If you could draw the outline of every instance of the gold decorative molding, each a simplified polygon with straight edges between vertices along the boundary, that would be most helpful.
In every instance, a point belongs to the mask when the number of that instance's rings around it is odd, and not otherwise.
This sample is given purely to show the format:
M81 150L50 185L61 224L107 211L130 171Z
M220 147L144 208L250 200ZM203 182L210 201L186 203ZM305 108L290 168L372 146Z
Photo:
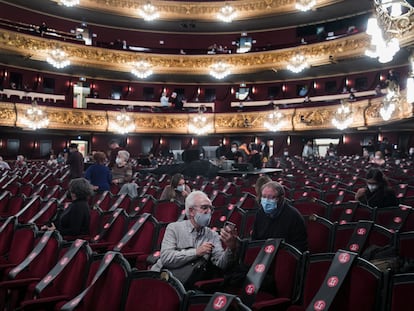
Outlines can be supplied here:
M181 20L186 19L202 21L217 21L216 15L226 2L222 1L200 2L183 1L137 0L82 0L79 6L87 9L119 15L139 18L138 9L149 2L156 7L160 15L159 19L170 20ZM266 16L293 13L298 11L295 7L296 0L238 0L229 2L238 13L236 20L242 20L252 18L258 18ZM346 0L318 0L315 9L341 2ZM58 3L60 0L51 0Z
M211 55L184 55L154 54L120 51L80 45L46 39L5 30L0 30L0 50L12 52L37 60L45 61L47 52L58 47L66 53L73 64L90 67L104 68L111 70L129 72L131 67L131 63L141 60L145 60L153 65L154 73L163 74L177 73L182 74L208 74L210 66L218 61L223 61L232 66L232 74L249 73L260 70L281 70L285 69L289 60L300 50L307 58L310 66L317 66L329 64L329 56L332 55L338 60L362 56L370 43L370 39L365 33L361 33L334 40L285 49L241 54Z
M64 130L81 130L93 132L107 132L109 122L115 119L117 112L113 111L104 111L81 109L58 108L49 106L40 106L49 118L49 129ZM318 130L335 130L331 121L339 105L330 106L288 109L279 110L284 114L285 124L279 132ZM189 134L188 129L189 120L194 117L195 113L186 114L182 113L132 113L128 114L133 118L135 126L135 133L184 134ZM268 111L229 113L206 113L207 120L214 125L214 133L226 134L237 133L252 133L269 132L264 126L264 122L268 115ZM350 128L381 125L385 123L379 114L383 97L356 101L351 104L354 119ZM15 127L25 127L21 121L29 105L0 102L0 126ZM413 106L405 101L405 93L401 93L401 100L396 111L388 122L392 122L413 117Z

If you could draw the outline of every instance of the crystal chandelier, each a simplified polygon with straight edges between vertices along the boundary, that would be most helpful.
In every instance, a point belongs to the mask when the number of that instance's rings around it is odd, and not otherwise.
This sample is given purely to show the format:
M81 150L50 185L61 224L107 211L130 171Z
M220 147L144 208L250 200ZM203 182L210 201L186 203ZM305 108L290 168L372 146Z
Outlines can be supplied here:
M27 109L25 114L22 119L22 123L32 129L35 130L42 128L47 127L49 123L49 119L48 118L38 106L36 101L34 101L31 106L31 107Z
M343 130L349 127L353 122L353 117L350 105L349 103L343 100L342 99L340 107L337 110L332 120L332 124L339 130Z
M267 120L265 120L264 125L264 127L271 131L275 132L280 130L280 129L286 122L287 121L282 118L284 118L284 114L279 111L279 107L276 105L274 105L274 108L272 112L267 116Z
M131 73L141 79L144 79L148 77L153 73L151 64L145 61L139 61L132 64L132 66Z
M389 87L386 95L383 100L382 105L379 112L383 120L386 121L390 120L391 117L396 108L398 103L400 102L400 98L399 87L397 86L393 88Z
M214 64L210 66L210 75L217 79L222 79L224 78L231 73L231 66L225 63L220 61L220 62Z
M133 131L135 128L134 120L128 115L125 109L124 107L116 117L115 121L112 122L111 126L112 130L121 134L126 134Z
M374 58L378 58L379 62L386 63L392 60L394 55L400 50L399 39L403 37L405 33L409 32L413 27L413 23L412 18L414 14L414 8L406 0L374 0L374 11L375 17L369 18L366 31L371 37L371 48L366 51L366 55Z
M194 133L198 135L205 135L212 131L213 127L211 123L207 120L207 118L204 114L206 107L202 104L198 109L198 113L195 117L191 118L190 117L188 128L189 132Z
M79 5L80 1L78 0L60 0L60 3L65 6L67 7L71 7Z
M156 7L150 3L147 3L138 9L138 13L143 19L147 21L151 21L156 19L159 17L159 13Z
M235 18L237 16L237 12L236 11L231 5L227 4L225 6L220 9L220 10L217 14L217 18L222 21L228 23L232 22Z
M61 69L69 65L70 65L70 60L69 60L67 55L63 50L59 49L55 49L55 50L50 51L47 56L46 61L56 68L59 69Z
M294 56L293 56L287 66L287 69L295 73L298 73L302 71L309 66L304 55L302 54L298 54Z
M296 4L295 5L296 9L297 9L304 12L309 10L313 8L316 4L316 0L296 0Z

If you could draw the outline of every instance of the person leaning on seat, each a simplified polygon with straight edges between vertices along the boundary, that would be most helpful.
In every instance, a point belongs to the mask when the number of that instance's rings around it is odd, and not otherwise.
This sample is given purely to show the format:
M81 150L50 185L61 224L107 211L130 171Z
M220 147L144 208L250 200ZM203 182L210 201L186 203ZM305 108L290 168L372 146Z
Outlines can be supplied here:
M172 269L181 267L192 262L201 257L203 257L217 267L221 269L226 269L235 259L238 246L237 229L226 226L219 234L208 227L210 222L213 208L210 200L204 192L200 191L194 191L189 194L185 201L185 208L187 220L170 223L167 227L162 243L161 248L160 257L156 263L152 266L151 270L156 271L163 269ZM222 245L226 245L225 251Z

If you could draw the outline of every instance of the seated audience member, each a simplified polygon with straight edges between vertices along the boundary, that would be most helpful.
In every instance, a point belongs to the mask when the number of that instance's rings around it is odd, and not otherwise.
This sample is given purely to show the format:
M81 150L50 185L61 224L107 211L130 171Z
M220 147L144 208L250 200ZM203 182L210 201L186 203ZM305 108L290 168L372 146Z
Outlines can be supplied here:
M89 196L93 194L92 186L86 179L82 178L71 179L69 186L69 192L72 202L60 215L56 223L52 223L48 226L42 226L41 230L58 230L62 236L69 236L74 237L89 234L90 218L88 200Z
M3 157L0 156L0 169L7 169L7 170L11 169L9 165L6 161L3 160Z
M168 97L166 92L162 92L162 95L160 99L161 107L164 108L168 108L169 106L169 97Z
M178 111L184 110L184 106L185 100L184 101L183 96L179 95L175 92L174 91L171 95L171 99L174 110L180 110Z
M184 204L186 197L190 194L191 190L188 185L185 184L185 180L183 175L179 173L177 173L171 177L170 185L167 185L164 189L160 197L160 200L175 200L181 203L182 204Z
M136 183L132 181L132 177L133 173L132 166L129 162L130 155L128 151L124 150L120 150L116 159L116 163L112 170L112 183L119 185L123 185L117 194L127 194L133 198L139 195L138 194L137 189L138 187Z
M57 160L55 156L56 155L51 154L48 161L47 160L47 165L50 166L58 165L57 164Z
M57 162L57 164L64 164L65 162L65 158L63 153L59 153L56 160Z
M373 164L380 166L386 165L385 164L385 160L381 151L376 151L374 156L371 160L370 162Z
M381 170L376 168L371 168L367 173L366 178L367 186L363 188L358 189L355 195L355 199L359 201L364 204L374 207L380 208L384 207L397 206L398 202L394 191L389 185L388 181Z
M105 164L107 159L105 153L101 152L95 152L93 156L95 163L88 168L85 173L85 178L93 185L93 189L98 192L109 191L112 180L112 175L110 170Z
M288 243L292 245L301 251L306 251L308 247L307 236L307 232L303 216L293 207L289 204L285 198L285 192L283 186L274 180L263 185L261 189L261 201L260 201L262 208L257 211L256 217L253 228L252 239L257 240L263 240L271 238L282 238Z
M234 262L237 248L237 231L227 226L221 231L220 235L208 227L211 219L212 207L211 202L205 193L198 191L194 191L189 194L185 202L185 208L187 220L170 223L167 227L164 237L162 241L160 258L153 266L150 270L157 271L161 269L171 269L178 268L191 263L201 257L203 257L217 267L221 269L226 269ZM226 248L224 251L223 244Z
M19 155L16 157L16 161L15 163L16 167L23 167L27 165L25 158L23 155Z
M255 185L256 199L260 204L261 198L261 189L263 185L273 180L267 175L262 175L257 179Z

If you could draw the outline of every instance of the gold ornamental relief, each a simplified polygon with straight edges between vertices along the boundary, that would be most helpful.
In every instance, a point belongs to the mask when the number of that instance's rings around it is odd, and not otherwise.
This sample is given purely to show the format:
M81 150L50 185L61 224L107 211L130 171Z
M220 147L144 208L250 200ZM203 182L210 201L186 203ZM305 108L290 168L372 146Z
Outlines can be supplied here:
M293 119L294 125L295 123L295 128L311 127L320 128L331 128L332 126L331 121L333 117L334 111L332 108L324 109L326 108L316 108L311 109L301 109L297 111Z
M147 132L162 131L168 131L173 133L178 132L183 132L187 131L188 119L187 115L172 115L152 114L145 115L140 113L135 119L136 129L137 132L143 131Z
M9 103L0 103L0 125L3 126L14 126L16 119L16 113L14 105Z
M49 120L49 127L63 129L82 129L94 131L107 131L107 122L106 111L81 110L69 109L64 110L64 111L56 109L48 109L47 113Z

